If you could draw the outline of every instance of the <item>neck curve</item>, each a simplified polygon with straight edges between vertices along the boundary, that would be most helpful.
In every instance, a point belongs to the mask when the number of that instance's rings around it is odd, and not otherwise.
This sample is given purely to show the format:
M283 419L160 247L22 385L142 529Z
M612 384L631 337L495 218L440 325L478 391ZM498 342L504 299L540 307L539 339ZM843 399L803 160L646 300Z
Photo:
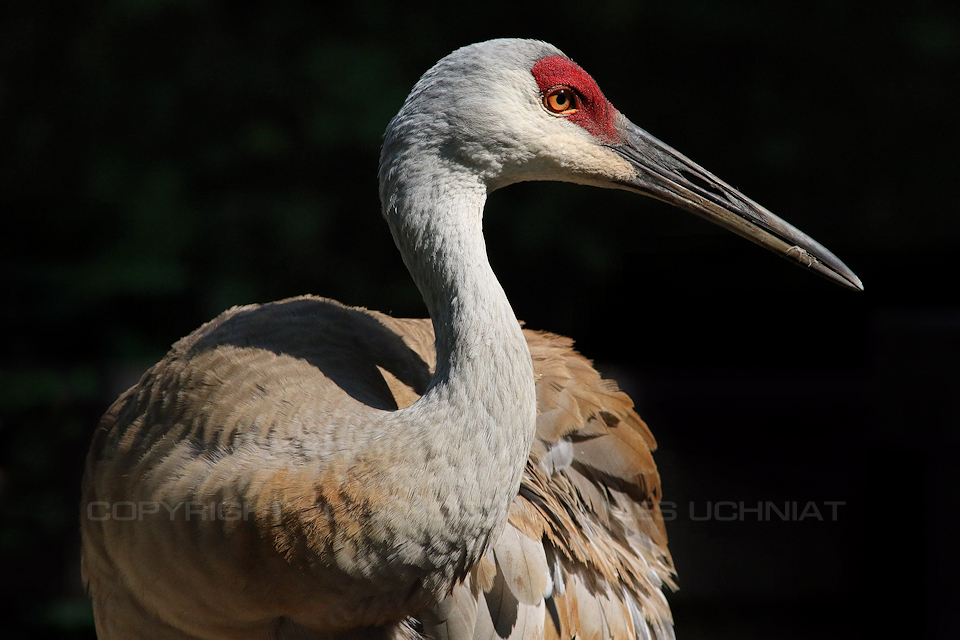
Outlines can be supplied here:
M518 321L488 261L482 231L482 214L488 188L476 174L439 161L439 157L420 154L418 162L405 162L402 157L381 171L381 194L385 216L407 266L423 296L436 330L437 374L424 395L412 406L385 414L385 432L396 437L393 468L384 471L387 486L403 486L396 499L395 520L383 525L396 533L401 530L411 553L402 562L433 573L442 592L463 578L503 528L511 502L516 496L535 430L536 400L531 357Z

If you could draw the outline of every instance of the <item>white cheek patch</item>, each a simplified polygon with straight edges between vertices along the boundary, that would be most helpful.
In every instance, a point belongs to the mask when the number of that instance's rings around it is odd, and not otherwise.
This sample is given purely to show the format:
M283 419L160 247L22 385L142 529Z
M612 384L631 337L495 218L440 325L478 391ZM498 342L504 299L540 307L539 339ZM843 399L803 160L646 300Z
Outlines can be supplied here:
M544 139L544 153L555 160L561 167L584 177L599 178L605 181L625 181L633 178L635 173L633 167L619 155L599 143L590 135L569 135L566 131L560 134L552 135ZM572 127L578 126L571 123L565 123Z
M530 71L500 71L490 82L490 102L494 107L475 106L475 117L469 118L472 141L466 145L468 153L492 190L520 181L543 180L562 181L611 187L611 182L631 180L635 173L631 165L583 128L564 117L549 113L542 105L540 92Z
M531 180L555 180L585 184L613 186L609 182L631 180L635 172L628 162L605 146L585 129L561 116L549 113L541 102L540 91L530 71L506 71L500 73L493 84L496 103L502 110L494 116L502 126L503 135L510 136L502 141L498 176L488 176L492 189L516 182Z

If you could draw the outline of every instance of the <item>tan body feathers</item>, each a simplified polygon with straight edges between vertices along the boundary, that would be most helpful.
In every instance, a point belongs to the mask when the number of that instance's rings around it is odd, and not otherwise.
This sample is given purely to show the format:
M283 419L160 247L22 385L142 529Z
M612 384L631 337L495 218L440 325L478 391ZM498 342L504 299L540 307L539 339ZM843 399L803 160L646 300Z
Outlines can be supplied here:
M310 468L307 434L284 428L301 404L329 416L361 403L388 411L410 405L426 390L435 366L432 326L428 320L403 320L310 297L231 310L183 340L105 415L91 451L84 486L84 572L98 609L123 609L101 633L102 638L161 637L168 625L196 632L167 630L170 637L319 637L360 613L345 578L330 580L329 566L338 564L330 529L356 522L351 510L370 508L385 495L363 504L364 487L330 486ZM431 637L600 637L634 637L633 622L669 629L669 611L660 591L661 581L671 582L672 567L659 510L659 479L651 454L655 441L625 395L601 377L564 337L525 330L536 375L538 408L537 435L505 530L445 601L368 602L363 615L381 616L385 633L399 633L401 621ZM140 518L132 519L108 506L117 501L139 503ZM278 398L269 381L279 378L289 385ZM157 480L160 471L177 478L174 484ZM120 580L112 567L125 569Z

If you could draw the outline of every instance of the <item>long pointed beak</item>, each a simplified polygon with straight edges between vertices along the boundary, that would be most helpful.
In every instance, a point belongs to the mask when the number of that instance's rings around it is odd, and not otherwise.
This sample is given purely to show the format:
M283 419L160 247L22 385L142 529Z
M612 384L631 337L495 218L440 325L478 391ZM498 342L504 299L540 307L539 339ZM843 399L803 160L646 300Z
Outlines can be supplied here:
M607 145L631 164L637 170L633 180L619 182L620 187L650 196L701 216L846 287L863 291L863 285L857 276L827 249L813 239L745 196L678 152L633 124L621 115L618 124L627 141L623 143Z

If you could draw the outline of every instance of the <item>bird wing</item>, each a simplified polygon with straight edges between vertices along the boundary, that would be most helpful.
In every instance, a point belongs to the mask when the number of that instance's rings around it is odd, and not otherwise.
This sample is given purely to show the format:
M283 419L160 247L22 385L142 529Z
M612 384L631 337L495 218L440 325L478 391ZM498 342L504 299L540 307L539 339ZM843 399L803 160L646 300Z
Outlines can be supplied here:
M537 432L520 486L499 539L443 602L404 625L410 638L421 634L438 639L481 638L672 638L670 613L660 587L671 585L673 571L659 506L659 477L651 454L656 442L624 393L602 378L566 337L524 330L534 363L538 404ZM94 438L84 482L84 504L135 504L128 500L182 500L226 490L216 466L236 433L216 426L254 417L266 424L284 424L284 415L262 416L252 401L264 393L262 370L293 385L327 413L357 402L387 410L409 406L426 391L436 364L431 321L400 319L307 296L261 306L234 308L184 339L109 410ZM253 555L237 565L228 547L178 545L181 538L159 529L150 553L143 554L126 521L84 518L83 572L102 618L121 631L103 637L129 637L122 629L165 624L143 611L135 594L176 557L182 581L191 581L192 592L216 599L221 610L260 601L262 611L245 611L252 618L268 618L276 607L270 598L249 599L245 590L222 592L223 578L279 597L308 592L314 584L271 564L275 557ZM179 394L207 394L226 390L216 379L229 375L239 381L228 388L235 402L206 402L236 417L208 416L202 421L184 413L194 404L168 400L164 388L179 384ZM207 620L209 613L202 601L187 612L183 593L152 590L165 598L150 605L172 619ZM181 534L192 540L201 524L210 539L225 540L233 519L183 522ZM164 464L176 464L170 496L158 498L149 479ZM276 529L273 534L290 536L293 550L303 532ZM285 476L276 482L278 492L298 483ZM137 527L140 537L151 535L152 528ZM285 411L290 402L277 402L276 411ZM243 548L240 529L231 538ZM153 414L164 411L173 413L158 421ZM205 571L215 565L220 572L211 577ZM256 471L269 461L257 458ZM124 566L122 582L114 567ZM228 467L241 459L223 458Z
M524 330L534 363L538 405L536 437L504 532L462 584L441 604L418 621L430 638L673 638L672 618L662 590L665 585L675 589L674 570L660 508L660 478L652 455L657 443L628 396L612 381L603 379L588 360L574 350L572 340L551 333ZM432 327L429 320L402 320L375 314L432 368L434 363ZM399 406L410 404L419 396L387 371L385 378Z

